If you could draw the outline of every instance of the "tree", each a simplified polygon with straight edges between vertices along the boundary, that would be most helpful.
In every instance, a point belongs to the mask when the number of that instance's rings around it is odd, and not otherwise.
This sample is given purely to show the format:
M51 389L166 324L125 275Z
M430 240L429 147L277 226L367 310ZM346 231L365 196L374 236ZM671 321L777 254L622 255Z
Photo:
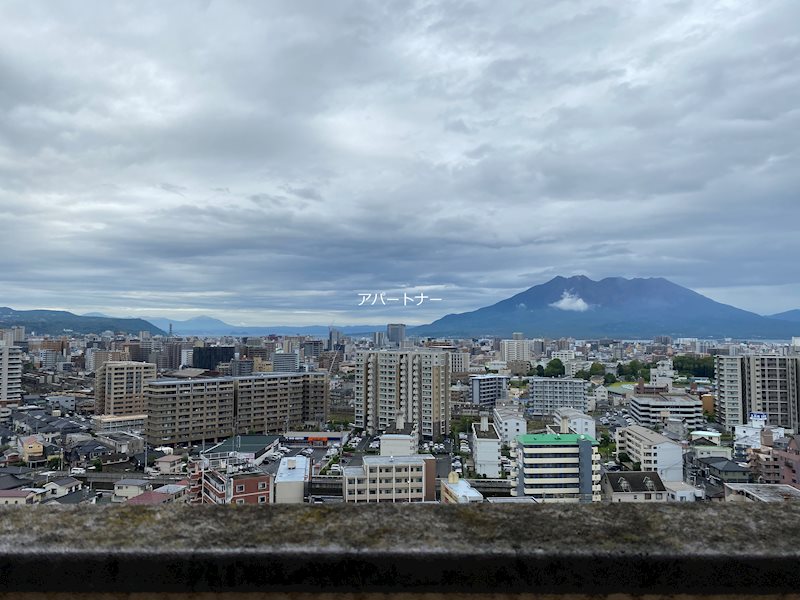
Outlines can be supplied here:
M559 377L565 375L565 367L560 359L557 358L550 361L544 371L544 377Z
M102 471L103 467L102 461L98 458L99 459L95 459L92 463L95 467L98 472Z
M536 375L540 377L546 376L545 375L545 370L543 366L541 365L537 365L536 368Z
M597 362L593 362L589 370L590 376L604 376L606 372L605 366L601 363Z
M607 373L604 377L604 383L605 385L609 385L617 382L617 378L614 374L610 373Z
M575 378L581 378L579 379L589 380L591 376L589 371L588 371L581 369L575 373Z

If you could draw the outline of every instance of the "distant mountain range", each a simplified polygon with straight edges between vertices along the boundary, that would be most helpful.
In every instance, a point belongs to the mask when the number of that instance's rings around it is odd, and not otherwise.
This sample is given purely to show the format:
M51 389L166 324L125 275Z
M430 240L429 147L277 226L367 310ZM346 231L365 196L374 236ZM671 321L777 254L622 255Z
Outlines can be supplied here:
M34 331L38 334L47 335L60 335L70 331L78 334L99 333L109 330L115 332L122 332L130 334L137 334L141 331L148 331L154 335L164 334L165 332L147 321L139 318L117 318L102 316L81 316L65 311L43 310L35 310L19 311L6 307L0 307L0 328L5 328L13 326L24 326L27 332Z
M509 336L514 332L521 332L528 336L558 337L567 336L583 338L614 337L629 339L650 338L657 335L669 335L675 337L725 337L763 339L787 339L793 335L800 335L799 310L766 317L714 301L698 293L662 278L633 279L611 278L595 281L583 276L565 278L560 276L490 306L464 313L448 315L429 324L413 328L408 334L422 336L456 336L473 337L487 335Z
M330 328L326 326L236 326L208 316L200 316L185 320L172 320L160 317L141 317L164 331L168 332L171 323L174 336L228 336L239 337L246 336L287 335L306 335L318 337L327 337ZM360 333L367 335L374 331L385 330L385 325L365 325L363 326L344 326L335 328L349 335Z
M800 322L800 309L795 309L772 315L770 315L770 318L794 322Z

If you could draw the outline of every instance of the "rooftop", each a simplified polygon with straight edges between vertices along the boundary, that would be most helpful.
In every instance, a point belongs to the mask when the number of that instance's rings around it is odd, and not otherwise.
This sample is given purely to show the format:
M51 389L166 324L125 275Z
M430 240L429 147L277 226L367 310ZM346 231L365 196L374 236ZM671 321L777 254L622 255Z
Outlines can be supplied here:
M618 472L608 473L604 475L614 492L634 493L637 492L664 492L666 489L658 473L653 471L643 471L639 472L633 471L631 472Z
M800 490L789 485L779 484L755 484L725 483L725 489L737 494L742 495L761 502L771 502L800 501Z
M451 483L444 479L440 482L442 486L446 486L457 496L462 497L470 501L483 501L483 495L464 479L459 479L456 483Z
M141 479L137 479L129 478L127 479L121 479L115 482L115 486L121 485L124 486L133 486L140 487L148 485L149 483L148 481Z
M640 425L632 425L618 430L621 432L623 431L635 434L651 444L657 444L668 443L672 444L676 443L663 435Z
M499 441L500 437L494 424L490 422L488 425L487 430L482 430L480 422L474 422L472 426L473 433L480 439L495 439Z
M362 460L364 465L373 465L378 466L382 465L405 464L424 465L426 459L429 460L435 460L434 456L430 454L417 454L419 455L401 456L371 456L365 455Z
M167 503L169 500L169 495L154 491L145 491L145 492L128 500L127 499L127 504L138 505L157 505Z
M275 477L275 483L294 482L301 482L306 481L310 470L310 458L301 455L294 457L285 457L281 459L279 467ZM295 461L295 468L289 468L289 460Z
M228 438L222 442L204 451L203 454L227 453L232 452L257 454L265 450L280 440L280 436L256 435L240 435Z
M521 435L517 438L519 443L524 446L533 445L575 445L580 441L586 439L590 441L593 446L600 444L592 437L587 435L570 433L571 434L560 434L556 433L552 434L547 434L531 434Z

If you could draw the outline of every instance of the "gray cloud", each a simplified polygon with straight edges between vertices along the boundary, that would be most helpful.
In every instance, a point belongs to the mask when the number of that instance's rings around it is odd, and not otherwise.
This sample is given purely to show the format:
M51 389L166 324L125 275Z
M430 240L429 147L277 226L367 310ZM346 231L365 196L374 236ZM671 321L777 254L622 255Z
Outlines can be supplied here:
M800 4L785 0L748 4L720 2L628 3L586 1L569 3L508 2L490 7L471 2L413 3L336 2L309 7L295 3L140 3L90 2L79 7L8 1L0 27L0 280L3 304L19 307L54 307L121 314L212 315L249 323L371 323L400 319L412 323L486 305L557 275L663 276L738 306L768 313L800 306L798 129L800 125L800 55L794 23L800 22ZM357 307L360 292L396 292L434 290L444 301L418 307Z

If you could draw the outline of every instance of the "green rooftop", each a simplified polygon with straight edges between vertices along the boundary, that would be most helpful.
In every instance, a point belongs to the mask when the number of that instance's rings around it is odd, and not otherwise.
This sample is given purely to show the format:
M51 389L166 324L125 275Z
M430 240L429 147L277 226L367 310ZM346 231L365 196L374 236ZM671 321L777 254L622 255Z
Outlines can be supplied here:
M593 445L599 445L598 441L592 437L584 434L577 434L572 433L568 434L528 434L517 436L518 443L525 446L530 445L576 445L579 440L588 439Z

